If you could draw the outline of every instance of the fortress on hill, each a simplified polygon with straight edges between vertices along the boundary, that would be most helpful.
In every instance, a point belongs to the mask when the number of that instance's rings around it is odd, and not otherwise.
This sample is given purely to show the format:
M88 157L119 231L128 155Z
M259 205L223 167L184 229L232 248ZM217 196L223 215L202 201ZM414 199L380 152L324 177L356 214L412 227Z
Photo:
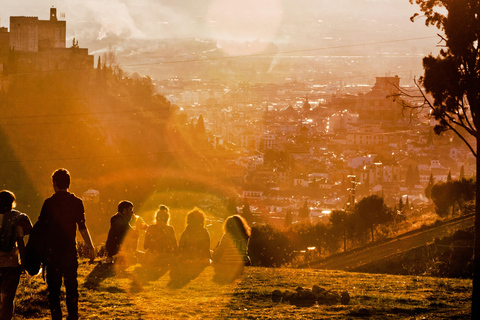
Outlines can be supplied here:
M66 21L58 20L56 7L50 9L50 16L49 20L39 20L38 17L14 16L10 17L10 26L9 30L5 27L0 27L0 73L7 74L11 74L23 72L89 68L93 68L94 64L94 56L88 54L88 48L78 48L78 42L73 41L71 46L67 48L66 41Z

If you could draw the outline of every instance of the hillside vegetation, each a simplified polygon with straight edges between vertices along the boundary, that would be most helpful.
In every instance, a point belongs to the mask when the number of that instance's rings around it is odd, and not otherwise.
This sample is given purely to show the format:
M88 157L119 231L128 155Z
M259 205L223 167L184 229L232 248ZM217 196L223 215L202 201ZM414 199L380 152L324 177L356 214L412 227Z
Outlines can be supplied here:
M208 267L197 277L189 282L181 284L171 280L169 272L149 270L137 264L122 270L116 269L110 265L100 264L91 265L82 260L79 267L80 313L82 319L262 319L354 319L358 318L381 319L469 319L471 287L471 281L460 279L442 279L430 277L382 275L300 269L247 267L243 278L231 284L220 284L213 281L213 267ZM46 293L46 285L40 276L32 277L23 276L17 295L17 319L48 319L49 314ZM298 307L288 303L272 301L272 292L277 289L294 291L298 287L311 288L315 284L327 290L348 291L351 297L349 304L343 305L339 303L330 305L316 304L310 307Z
M204 134L196 140L198 132L191 132L188 117L175 108L162 96L156 93L153 81L149 78L126 74L114 61L114 57L110 57L101 68L89 70L61 70L14 74L5 77L5 85L0 92L0 105L3 113L0 119L0 150L2 154L0 178L0 187L15 192L17 199L17 209L28 214L35 223L44 199L53 193L51 175L54 170L61 167L67 168L72 174L71 191L80 196L89 189L99 190L99 196L93 201L85 201L87 224L96 243L104 241L109 224L109 217L116 212L118 202L127 199L134 203L137 214L150 214L163 202L177 209L191 210L195 206L201 207L216 217L224 215L224 195L230 193L232 188L216 175L211 164L205 155L209 149ZM146 220L150 224L153 217L149 215Z

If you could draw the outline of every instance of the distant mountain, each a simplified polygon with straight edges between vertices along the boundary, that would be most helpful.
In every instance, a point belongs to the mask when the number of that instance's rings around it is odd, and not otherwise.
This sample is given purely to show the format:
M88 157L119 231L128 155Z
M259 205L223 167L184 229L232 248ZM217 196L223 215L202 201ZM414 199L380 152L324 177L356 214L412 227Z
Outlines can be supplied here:
M162 74L166 70L157 71L155 65L157 61L190 57L195 59L199 57L216 58L220 55L231 56L262 53L273 44L281 52L308 50L305 54L316 56L341 56L408 55L409 61L415 56L419 62L422 56L436 50L436 28L425 28L422 19L413 23L408 19L419 9L405 0L267 0L257 1L209 0L205 1L191 0L140 0L133 2L114 0L106 2L80 2L69 0L58 7L59 13L64 12L67 23L67 44L74 38L78 40L81 47L89 48L90 53L97 56L109 50L116 51L120 62L129 71L136 71L142 74ZM7 3L2 7L4 25L8 25L8 15L38 15L40 19L47 19L50 3L45 0L36 1L34 5L28 0L17 0L15 4ZM405 67L400 60L393 65L377 60L375 73L396 72L396 68L410 68L410 61ZM395 42L395 40L414 39L431 35L430 40L416 40ZM252 48L252 43L260 45L258 49ZM209 44L199 46L203 41Z

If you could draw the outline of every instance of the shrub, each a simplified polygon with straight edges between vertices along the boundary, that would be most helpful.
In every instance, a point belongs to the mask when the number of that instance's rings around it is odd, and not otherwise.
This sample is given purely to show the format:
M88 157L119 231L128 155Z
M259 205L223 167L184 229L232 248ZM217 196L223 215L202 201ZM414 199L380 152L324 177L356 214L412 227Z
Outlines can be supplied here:
M269 267L278 267L286 263L290 262L293 256L293 249L289 240L284 232L269 225L262 226L254 226L252 229L251 239L249 245L249 253L253 265Z

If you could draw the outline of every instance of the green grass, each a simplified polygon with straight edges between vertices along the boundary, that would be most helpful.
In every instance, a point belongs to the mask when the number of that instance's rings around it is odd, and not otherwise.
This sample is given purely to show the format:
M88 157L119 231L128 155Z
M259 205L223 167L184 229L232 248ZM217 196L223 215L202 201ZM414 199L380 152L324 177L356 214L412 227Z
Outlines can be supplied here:
M219 284L213 281L213 267L207 267L198 277L183 285L171 286L169 272L153 272L138 265L131 266L123 271L101 265L91 265L82 260L79 268L80 314L82 319L256 319L356 319L360 318L379 319L470 319L471 280L408 276L380 275L303 269L246 267L244 277L231 284ZM276 289L293 291L298 286L310 288L315 284L329 290L343 291L347 290L352 298L348 305L317 305L303 308L284 303L273 303L271 297L271 292ZM46 295L46 286L40 276L32 277L24 276L17 292L16 319L48 319L49 313Z

